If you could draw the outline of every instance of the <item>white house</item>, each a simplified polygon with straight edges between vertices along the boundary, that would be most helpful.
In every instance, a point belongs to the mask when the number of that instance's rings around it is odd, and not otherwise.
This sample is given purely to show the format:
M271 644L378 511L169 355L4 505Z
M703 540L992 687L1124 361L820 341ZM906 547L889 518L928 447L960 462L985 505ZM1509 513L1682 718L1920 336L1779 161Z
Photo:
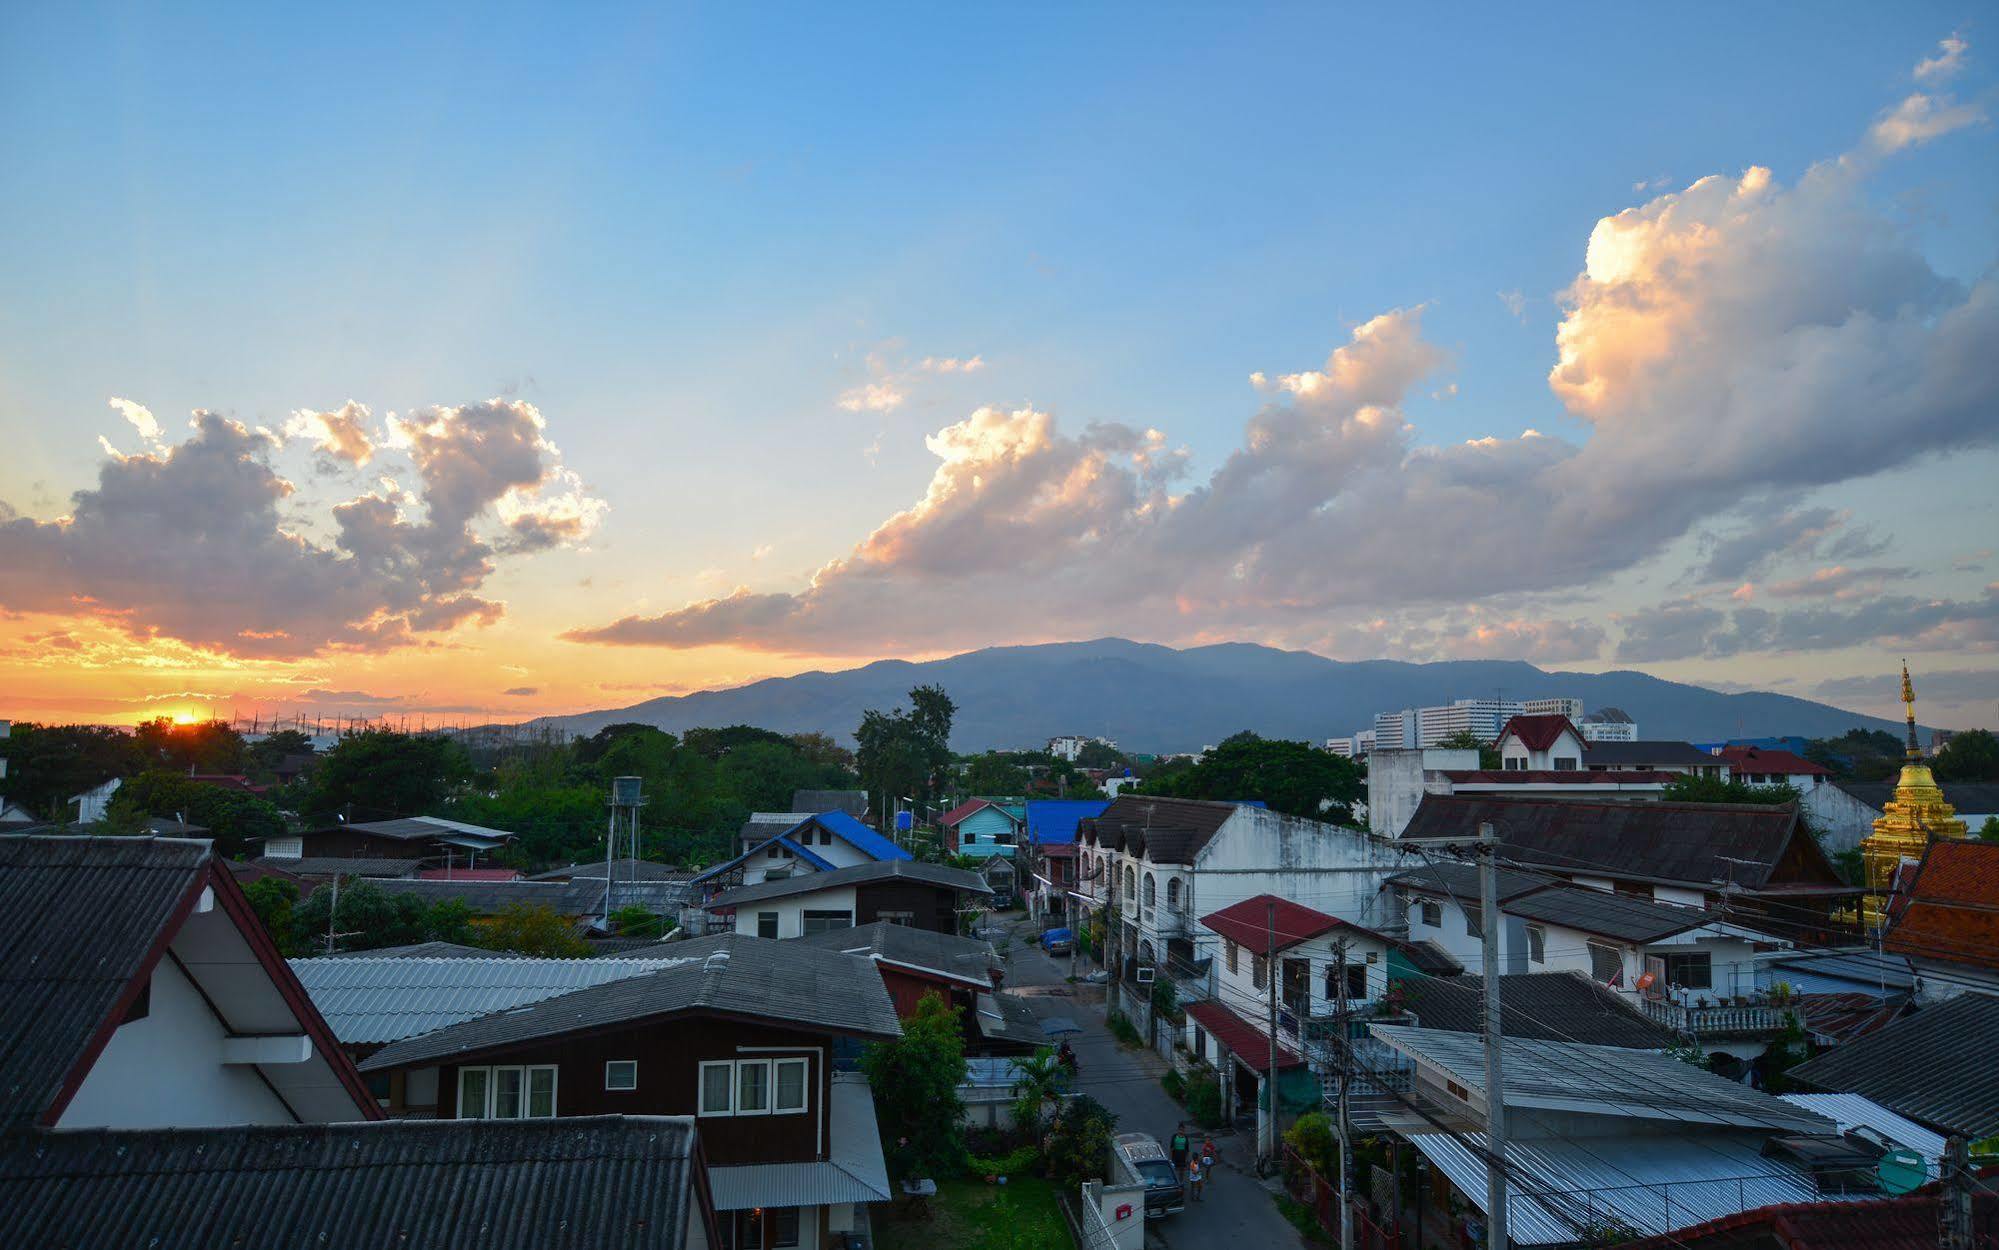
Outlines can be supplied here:
M109 804L122 783L121 779L114 777L82 793L70 796L68 802L76 811L75 822L84 825L94 824L103 820L107 813Z
M1501 730L1497 742L1502 770L1551 771L1581 770L1588 744L1575 725L1564 715L1514 716Z

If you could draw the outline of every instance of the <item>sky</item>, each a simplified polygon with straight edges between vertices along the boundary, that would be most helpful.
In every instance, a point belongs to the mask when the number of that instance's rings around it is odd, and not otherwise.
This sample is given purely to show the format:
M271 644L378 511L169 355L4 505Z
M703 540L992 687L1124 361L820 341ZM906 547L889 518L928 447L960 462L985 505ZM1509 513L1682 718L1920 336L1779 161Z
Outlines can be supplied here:
M1027 6L945 14L931 7L495 8L457 15L357 4L334 15L260 6L6 5L0 26L0 718L118 722L216 712L516 720L899 656L1115 635L1179 645L1242 639L1351 659L1518 658L1584 672L1628 667L1726 690L1767 689L1895 715L1901 658L1915 670L1926 724L1999 722L1999 75L1991 6L1987 4L1544 7L1532 19L1469 7Z

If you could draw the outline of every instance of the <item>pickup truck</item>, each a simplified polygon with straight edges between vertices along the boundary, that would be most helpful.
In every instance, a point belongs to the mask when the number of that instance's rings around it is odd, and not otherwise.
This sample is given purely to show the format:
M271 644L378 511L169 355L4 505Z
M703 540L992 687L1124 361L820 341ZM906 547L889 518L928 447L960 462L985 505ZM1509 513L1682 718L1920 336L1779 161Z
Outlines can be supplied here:
M1145 1188L1144 1208L1148 1219L1179 1212L1184 1209L1184 1188L1169 1156L1155 1138L1143 1133L1124 1133L1116 1136L1111 1147L1116 1169L1126 1183L1143 1183Z

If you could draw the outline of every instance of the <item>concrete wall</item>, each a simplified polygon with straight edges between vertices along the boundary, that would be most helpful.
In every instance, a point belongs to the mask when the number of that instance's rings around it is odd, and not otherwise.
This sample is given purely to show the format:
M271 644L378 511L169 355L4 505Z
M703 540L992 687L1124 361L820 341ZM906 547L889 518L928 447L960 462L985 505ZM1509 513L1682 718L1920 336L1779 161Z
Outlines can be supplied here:
M778 915L778 938L784 939L803 936L803 913L807 910L845 910L851 917L856 907L856 891L851 885L802 895L785 897L743 904L736 909L735 932L752 937L759 933L759 913L772 912Z
M1882 815L1881 811L1856 798L1835 784L1828 783L1804 789L1801 808L1807 820L1824 834L1823 845L1829 855L1857 847L1862 840L1871 834L1873 822Z
M222 1064L222 1042L228 1033L192 983L170 959L164 959L153 974L147 1016L119 1026L59 1121L59 1127L153 1128L295 1123L295 1118L253 1066Z
M1095 1250L1143 1250L1145 1238L1144 1184L1107 1185L1089 1180L1082 1185L1079 1208L1084 1244ZM1121 1219L1119 1211L1127 1212Z
M1476 770L1479 766L1478 751L1472 750L1427 749L1377 749L1368 758L1367 816L1370 831L1384 837L1399 837L1408 825L1425 793L1450 794L1450 782L1435 774L1443 770Z

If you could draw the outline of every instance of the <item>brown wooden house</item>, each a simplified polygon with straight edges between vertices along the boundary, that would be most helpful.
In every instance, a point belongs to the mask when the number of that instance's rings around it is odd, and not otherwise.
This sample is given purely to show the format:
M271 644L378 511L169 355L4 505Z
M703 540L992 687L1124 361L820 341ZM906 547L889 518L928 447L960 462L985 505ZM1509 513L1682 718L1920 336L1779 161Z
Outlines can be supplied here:
M981 909L992 891L978 874L944 866L907 860L888 860L764 881L723 891L707 901L707 911L724 919L741 935L784 939L885 921L943 934L956 934L961 930L960 916Z

